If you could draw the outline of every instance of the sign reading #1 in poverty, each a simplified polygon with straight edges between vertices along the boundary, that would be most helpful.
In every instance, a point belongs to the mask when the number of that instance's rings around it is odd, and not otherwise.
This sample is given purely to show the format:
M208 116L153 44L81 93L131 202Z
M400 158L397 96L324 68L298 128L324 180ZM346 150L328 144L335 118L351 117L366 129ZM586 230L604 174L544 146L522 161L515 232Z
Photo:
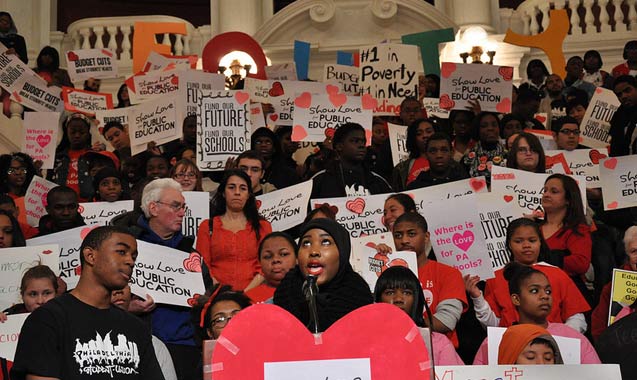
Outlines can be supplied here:
M312 190L313 181L309 180L286 188L261 195L257 197L257 205L259 212L264 218L270 222L274 231L283 231L301 224L304 220L307 214L307 206Z
M94 115L96 111L101 110L113 109L113 105L112 94L91 92L68 87L62 87L62 98L63 96L65 110L72 112L80 112L92 116Z
M578 149L571 151L558 150L554 151L545 151L547 162L547 173L553 173L572 174L586 177L587 186L591 188L596 188L601 186L600 177L600 169L599 164L600 160L608 157L608 148L600 148L598 149ZM568 173L563 169L562 165L554 165L549 168L549 157L555 157L562 153L568 169Z
M90 78L116 78L118 71L116 58L111 50L102 48L103 49L85 49L68 51L66 55L68 73L72 81L78 81Z
M443 62L441 68L440 107L447 110L458 109L465 109L470 106L469 101L479 101L482 111L488 111L502 113L511 113L513 67L504 66L465 64L461 64L450 62Z
M609 210L633 207L637 206L637 155L631 155L627 156L617 157L603 159L600 163L600 169L601 185L603 193L604 209Z
M398 115L400 111L400 104L405 97L411 96L416 97L418 92L418 72L423 71L418 59L419 52L417 46L413 45L391 44L381 44L360 49L360 63L359 86L362 94L370 94L373 98L378 100L378 104L373 113L379 115Z
M165 96L157 98L135 106L129 109L129 134L131 142L131 146L141 145L153 141L157 143L161 140L168 139L177 139L181 137L182 129L176 119L176 106L173 96Z
M384 203L389 194L379 194L366 196L313 199L309 202L312 208L320 207L322 204L326 204L334 210L336 215L336 220L348 230L352 238L357 238L363 236L388 232L383 223L383 213Z
M22 151L32 157L34 161L42 161L42 169L52 169L54 164L57 136L59 128L59 123L60 113L54 112L24 112L24 138L22 144Z
M598 87L592 97L582 120L580 127L581 132L580 136L581 144L593 148L603 148L608 146L610 139L609 133L610 129L610 121L621 104L614 92L610 90Z
M208 171L223 170L226 160L231 157L235 157L241 153L250 149L251 124L250 119L250 97L248 93L243 91L228 91L211 90L202 92L199 97L197 107L197 165L202 170Z
M326 64L324 67L323 83L336 82L340 85L341 92L342 92L348 95L357 95L360 93L359 84L359 67L336 64Z

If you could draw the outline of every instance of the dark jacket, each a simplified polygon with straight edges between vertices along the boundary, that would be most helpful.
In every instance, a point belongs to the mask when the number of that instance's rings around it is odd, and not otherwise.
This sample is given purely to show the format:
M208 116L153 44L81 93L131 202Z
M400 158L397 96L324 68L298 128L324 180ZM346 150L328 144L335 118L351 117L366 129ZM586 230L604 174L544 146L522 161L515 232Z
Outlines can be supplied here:
M62 186L66 185L70 162L71 161L67 151L56 152L53 170L48 171L46 179ZM78 160L78 176L80 193L79 196L84 199L91 199L95 194L92 183L92 179L89 174L89 162L85 155L82 155Z
M469 178L469 176L463 166L452 160L452 161L446 173L440 177L433 177L430 170L421 172L417 178L408 185L406 189L409 190L427 187L456 181Z
M348 196L346 190L346 186L354 190L359 190L367 193L367 195L390 193L392 189L388 182L382 177L363 166L353 171L344 170L339 162L335 162L330 168L319 172L312 178L313 184L311 199L342 197Z
M63 231L57 229L54 225L50 215L47 214L41 217L39 222L38 229L39 233L36 235L39 237L59 232ZM78 213L74 226L70 227L69 229L78 227L86 225L82 216Z
M610 148L610 156L621 156L633 154L637 153L637 138L633 143L631 147L630 140L637 125L637 106L628 107L621 105L613 116L610 122L611 127L609 132L611 137Z
M28 63L28 56L26 44L25 39L21 35L15 34L11 34L5 37L0 37L0 42L4 45L9 49L14 48L17 55L24 64Z

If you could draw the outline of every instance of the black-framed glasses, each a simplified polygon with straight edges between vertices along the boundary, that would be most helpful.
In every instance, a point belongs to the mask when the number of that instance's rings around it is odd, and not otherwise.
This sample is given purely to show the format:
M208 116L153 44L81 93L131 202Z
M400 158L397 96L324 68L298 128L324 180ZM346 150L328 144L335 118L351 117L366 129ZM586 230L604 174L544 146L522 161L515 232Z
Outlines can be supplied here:
M197 174L193 172L189 172L185 173L181 172L183 173L178 173L174 174L174 177L178 179L188 178L193 179L197 177Z
M181 204L177 203L169 203L158 201L154 202L157 203L168 206L169 207L174 211L177 212L181 210L183 211L185 210L187 206L185 203Z
M559 132L566 135L573 135L577 136L580 135L580 130L576 129L561 129Z
M11 175L15 174L19 175L28 173L28 169L24 167L19 167L17 168L11 167L7 169L7 174Z

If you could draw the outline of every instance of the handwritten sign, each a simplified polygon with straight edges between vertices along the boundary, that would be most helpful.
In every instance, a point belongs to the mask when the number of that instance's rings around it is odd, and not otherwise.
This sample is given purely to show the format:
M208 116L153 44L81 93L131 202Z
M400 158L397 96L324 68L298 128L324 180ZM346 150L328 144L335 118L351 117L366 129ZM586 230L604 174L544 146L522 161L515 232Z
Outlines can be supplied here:
M198 296L204 294L205 290L202 274L202 258L197 252L188 253L166 247L137 240L139 254L138 254L130 284L132 293L144 297L148 294L158 303L189 307L193 306Z
M448 110L457 109L465 109L470 106L469 101L478 100L482 110L503 113L511 113L513 68L506 66L463 64L448 62L443 62L441 68L441 84L439 104L441 108Z
M335 82L340 85L340 91L349 95L356 95L360 93L359 80L359 68L354 66L335 64L326 64L324 67L323 83Z
M600 176L600 172L599 163L601 159L608 157L608 148L600 148L598 149L578 149L571 151L558 150L556 151L544 151L547 158L547 173L553 173L572 174L586 177L587 186L593 188L601 187ZM567 165L568 172L563 169L562 165L554 165L550 168L548 162L550 157L555 157L562 153Z
M98 123L99 128L103 128L108 122L115 121L120 123L124 126L128 126L129 120L128 113L131 107L121 108L102 110L97 110L95 113L95 118Z
M65 110L72 112L79 112L93 116L97 110L113 109L113 102L111 94L91 92L67 87L62 87L62 94Z
M354 96L348 96L342 93L338 93L338 87L329 84L328 87L332 86L329 94L313 94L306 92L299 95L295 100L295 107L293 116L294 124L292 135L292 141L309 141L322 142L327 137L332 136L339 125L346 123L356 123L362 125L366 130L367 142L370 143L371 136L372 112L374 101L370 102L363 101L364 97Z
M374 113L380 115L398 115L400 111L400 104L405 97L412 96L417 97L418 81L417 73L423 70L418 59L418 46L397 44L381 44L360 49L360 66L359 83L362 94L370 94L373 98L377 99L379 103Z
M481 227L481 223L478 213L475 209L477 202L475 195L467 195L463 197L426 204L419 212L425 216L429 225L432 246L439 262L452 266L464 274L477 275L482 279L494 278L491 260L487 252L486 243Z
M175 69L178 70L182 70L195 69L197 64L198 59L197 55L174 56L167 54L161 54L155 51L151 51L148 56L142 70L144 72L155 71L159 70L166 71Z
M11 99L23 105L36 111L45 112L62 112L64 105L61 96L61 88L54 86L49 86L36 74L31 75L22 75L17 85L17 89L11 93Z
M545 151L550 150L558 150L557 145L552 132L549 130L528 130L524 131L535 135L539 139L542 146Z
M394 167L402 161L409 159L409 152L406 146L407 131L408 127L396 124L388 123L388 129L390 145L393 163Z
M481 177L476 177L428 187L413 190L409 190L404 192L414 199L417 209L423 209L427 203L457 198L467 195L488 192L485 176L479 176Z
M250 148L251 123L249 113L250 97L247 92L239 91L230 91L208 90L201 93L198 99L197 110L197 164L200 169L210 171L223 170L226 160L230 157L234 157Z
M16 349L22 327L26 319L31 313L21 313L23 314L8 315L6 321L0 324L0 357L13 362Z
M349 197L316 199L312 199L310 203L313 209L325 203L336 208L336 220L348 230L352 238L357 238L362 236L378 234L388 232L382 223L384 203L389 194L379 194L369 196Z
M611 284L611 301L609 305L609 311L608 324L609 326L616 321L617 317L620 317L637 299L637 274L636 272L619 269L614 269Z
M619 157L607 158L600 161L600 171L601 185L603 193L604 209L607 210L618 209L637 206L637 155L630 155Z
M449 110L440 107L440 102L439 98L434 98L426 97L422 99L424 108L425 108L428 117L437 117L443 119L448 119L449 115Z
M58 185L52 182L46 180L38 176L34 176L27 189L24 199L26 218L29 225L36 227L38 226L40 218L47 213L45 207L47 195L50 190Z
M117 59L112 50L103 48L99 49L85 49L68 51L66 54L67 68L68 73L72 81L84 80L90 78L116 78L118 73Z
M24 138L22 142L22 151L32 157L34 161L43 161L42 169L52 169L54 164L57 136L59 125L60 113L54 112L24 112Z
M44 245L29 247L3 248L0 254L0 309L3 310L13 305L21 302L20 289L21 279L27 270L37 265L45 265L52 269L54 273L58 274L58 258L57 253L59 248L57 244Z
M602 148L607 147L610 141L609 131L610 129L610 121L620 105L619 100L613 91L599 87L597 87L583 118L580 126L581 134L580 133L581 144L593 148Z
M108 202L95 202L79 203L78 211L87 225L98 225L102 226L106 225L110 225L110 221L117 216L133 210L134 206L134 200L122 200L124 201Z
M24 63L20 59L16 54L6 54L7 47L0 43L0 86L10 93L12 93L19 90L19 84L23 81L25 77L32 77L36 80L39 78L40 82L46 85L46 82L40 78Z
M283 362L268 362L264 363L264 380L295 380L308 378L308 374L317 379L338 379L371 380L371 366L369 358L362 358L358 359L343 359L321 360L314 360Z
M294 81L298 80L297 76L296 67L295 63L282 63L280 64L275 64L265 67L266 77L270 80L289 80Z
M513 220L523 216L519 209L511 204L504 201L502 197L495 193L483 192L476 195L476 206L480 220L483 235L486 243L486 247L490 258L492 267L494 271L503 267L510 261L510 254L506 247L506 233L509 223Z
M170 96L166 96L151 100L133 107L129 111L129 133L131 141L131 145L141 145L153 141L157 142L167 138L178 139L182 133L181 123L177 123L176 118L176 109L174 97Z
M176 120L181 123L188 115L196 115L197 103L199 96L202 91L219 90L224 90L225 82L225 77L221 74L193 70L179 71L179 88L176 99L178 106Z
M581 364L581 344L579 339L573 338L563 337L551 334L558 346L564 364ZM488 341L488 363L498 363L498 353L499 347L502 337L506 330L504 327L487 327Z
M141 72L129 77L125 82L127 86L131 103L136 104L144 102L148 100L170 94L175 95L179 88L179 78L177 70L169 71L155 71L147 73Z
M190 191L181 192L184 197L186 206L184 217L182 221L182 231L183 235L193 237L196 239L199 226L203 220L209 219L210 205L210 196L208 192Z
M293 227L302 223L307 214L307 206L312 189L313 181L309 180L290 187L261 195L257 197L257 205L260 214L270 222L274 231L283 231Z
M619 364L589 364L587 365L502 365L476 366L472 365L462 366L435 366L436 380L467 380L474 379L497 380L534 380L557 379L599 380L599 379L612 380L622 380Z

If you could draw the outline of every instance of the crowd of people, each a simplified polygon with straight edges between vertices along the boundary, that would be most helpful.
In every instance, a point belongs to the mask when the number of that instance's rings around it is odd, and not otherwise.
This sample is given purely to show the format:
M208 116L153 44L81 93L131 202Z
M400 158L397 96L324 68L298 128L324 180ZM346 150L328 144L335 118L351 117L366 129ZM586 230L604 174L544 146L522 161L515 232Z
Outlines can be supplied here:
M14 363L2 360L2 378L76 378L97 373L143 378L202 379L202 341L218 338L230 320L253 303L272 303L286 309L308 328L323 331L352 310L376 302L390 303L405 311L417 326L431 328L435 365L489 364L486 326L507 328L498 350L498 364L563 364L563 359L553 335L579 339L581 364L621 362L623 374L635 374L635 362L614 353L628 349L627 343L609 337L637 324L636 304L628 305L619 320L607 328L612 268L637 271L637 209L604 210L600 188L586 188L586 208L578 184L569 175L553 174L547 178L541 200L544 213L514 220L507 226L506 245L511 261L486 282L438 262L431 246L427 219L419 213L413 199L401 192L484 175L489 183L492 165L546 174L546 159L543 146L532 130L550 130L558 149L568 151L579 149L580 124L596 87L611 89L622 103L610 122L610 156L637 154L637 41L629 41L624 47L624 62L609 73L602 70L602 56L595 50L567 59L566 78L551 73L539 59L527 64L527 80L514 90L512 113L505 115L482 111L477 101L467 110L451 110L448 119L427 116L421 97L438 97L441 78L435 75L422 76L419 85L420 98L404 98L398 116L373 118L371 145L366 146L366 128L353 122L340 125L301 163L293 158L300 144L291 140L292 127L260 128L252 133L250 150L227 162L225 171L201 172L195 162L197 121L193 114L182 120L183 138L161 145L150 143L146 151L132 156L127 126L114 121L104 125L101 134L110 146L92 142L90 117L80 113L65 114L53 169L45 170L27 154L18 152L0 156L0 248L23 247L28 239L68 230L86 224L77 208L80 202L112 202L133 199L135 209L112 220L110 226L95 228L84 238L80 251L82 269L79 284L71 290L46 266L38 265L25 272L19 289L23 301L0 313L0 320L17 313L32 313L23 326ZM398 251L415 251L418 272L395 266L380 274L374 292L350 264L352 245L349 231L336 221L337 210L324 203L310 210L304 223L287 231L273 231L272 225L259 213L256 197L305 181L312 181L311 199L386 194L383 221ZM137 253L137 240L200 254L205 292L192 308L155 303L150 295L132 295L128 286ZM46 196L46 212L35 228L22 219L25 192L36 175L58 184ZM210 196L210 217L199 225L196 238L181 233L186 206L183 191L207 192ZM55 49L46 46L38 55L36 72L50 84L72 86ZM0 41L27 63L26 48L8 12L0 12ZM406 147L410 156L394 167L387 129L388 122L407 126ZM111 366L105 366L85 337L112 344ZM317 280L316 317L309 309L303 284L311 277ZM131 106L125 83L117 90L118 107ZM549 114L546 127L533 117L538 111ZM99 91L99 80L86 80L85 89ZM390 246L377 244L379 254L392 255Z

